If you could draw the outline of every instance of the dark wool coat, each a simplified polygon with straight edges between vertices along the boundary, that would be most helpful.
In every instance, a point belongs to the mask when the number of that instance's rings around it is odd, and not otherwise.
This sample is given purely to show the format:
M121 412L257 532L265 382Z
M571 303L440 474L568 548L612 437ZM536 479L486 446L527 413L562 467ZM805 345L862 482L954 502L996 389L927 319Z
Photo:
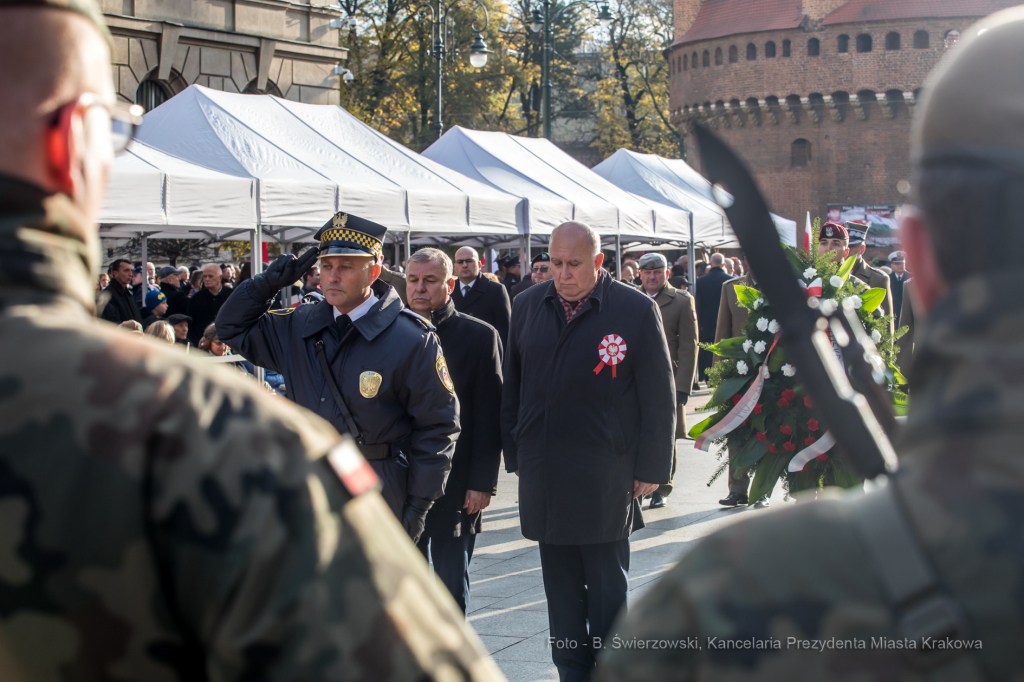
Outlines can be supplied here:
M188 339L191 344L198 347L207 326L215 321L219 311L232 294L232 289L223 285L218 293L214 295L204 287L188 300L186 314L193 319L189 324ZM228 343L222 335L219 340Z
M703 276L696 278L696 288L695 299L700 341L714 343L723 284L734 278L719 267L712 267Z
M480 274L466 296L462 295L462 283L457 281L452 297L456 310L461 313L472 316L485 322L495 328L503 345L507 340L511 310L511 305L507 290L503 285L492 281Z
M460 405L459 419L461 431L455 450L444 496L436 502L427 517L427 529L431 535L438 533L460 534L480 532L482 511L468 517L463 507L467 490L495 494L501 458L501 441L500 418L502 382L501 365L501 344L493 327L475 318L457 312L451 300L432 315L432 322L436 328Z
M161 283L159 286L161 292L165 295L168 306L165 315L165 317L175 314L185 314L189 300L187 293L182 291L180 287L176 287L167 283Z
M130 292L116 280L111 279L108 287L104 290L104 294L109 296L108 302L104 307L101 314L101 318L110 322L117 324L130 320L142 322L141 313Z
M647 483L666 484L670 479L675 427L675 382L661 317L655 302L642 293L603 274L582 309L568 325L552 280L532 287L516 297L503 373L502 432L506 470L519 472L519 501L522 532L529 539L552 544L594 544L624 539L643 524L638 501L633 499L634 478ZM626 342L625 357L616 366L601 365L601 341L614 334Z
M379 281L372 286L379 299L364 316L352 322L343 339L339 337L332 307L327 301L269 312L271 301L260 298L255 277L240 284L222 308L216 322L219 338L254 364L283 374L289 398L331 422L340 433L349 430L320 366L315 344L318 336L322 335L329 366L366 445L387 444L398 446L403 456L369 462L382 480L384 500L399 514L407 495L434 500L442 495L459 431L459 407L454 391L444 384L446 367L438 339L429 323L403 307L395 290ZM375 393L368 397L361 392L360 375L375 372L381 379Z

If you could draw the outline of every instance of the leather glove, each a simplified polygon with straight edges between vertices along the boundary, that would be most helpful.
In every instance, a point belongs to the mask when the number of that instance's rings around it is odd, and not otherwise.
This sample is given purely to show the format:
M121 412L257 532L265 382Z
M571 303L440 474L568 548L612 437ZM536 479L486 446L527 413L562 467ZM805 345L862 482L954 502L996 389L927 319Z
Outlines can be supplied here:
M686 405L688 400L689 394L682 392L678 391L676 392L677 398L677 405Z
M268 300L284 287L295 283L315 263L318 252L318 247L312 247L297 258L290 254L282 254L268 267L266 271L253 277L256 286L261 296Z
M427 513L433 505L432 501L422 498L410 496L407 499L402 515L402 525L412 540L414 544L418 542L424 530Z

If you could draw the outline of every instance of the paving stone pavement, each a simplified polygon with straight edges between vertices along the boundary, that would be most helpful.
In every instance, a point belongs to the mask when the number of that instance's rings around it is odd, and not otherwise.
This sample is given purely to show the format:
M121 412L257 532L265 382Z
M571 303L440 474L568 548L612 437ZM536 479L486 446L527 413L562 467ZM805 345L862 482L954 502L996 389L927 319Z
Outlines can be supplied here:
M557 673L552 663L548 641L547 607L543 588L537 543L524 538L520 532L517 497L517 477L502 470L498 486L498 494L484 513L484 532L478 537L471 567L471 597L468 620L510 682L540 682L557 681ZM725 479L720 478L710 488L707 483L719 464L716 455L695 450L692 440L679 440L674 490L665 508L643 511L646 527L631 536L630 603L677 560L695 541L749 513L763 513L754 509L724 509L716 501L727 494ZM694 395L687 409L689 426L693 426L708 415L694 412L709 399L706 390ZM781 498L779 487L774 498Z

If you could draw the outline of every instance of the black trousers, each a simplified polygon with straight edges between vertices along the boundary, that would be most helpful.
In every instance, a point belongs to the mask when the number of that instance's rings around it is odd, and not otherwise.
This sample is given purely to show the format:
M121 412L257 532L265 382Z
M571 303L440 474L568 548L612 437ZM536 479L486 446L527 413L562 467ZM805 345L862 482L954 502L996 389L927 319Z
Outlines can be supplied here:
M430 535L425 531L417 544L426 559L432 563L434 574L448 590L465 615L470 601L470 586L469 567L475 545L475 534L465 532L459 537L455 537L450 527L446 532L438 532Z
M539 544L543 580L548 606L552 659L557 668L561 682L581 682L588 679L594 667L595 658L619 611L625 606L628 588L629 540L623 539L613 542L583 545L565 545Z

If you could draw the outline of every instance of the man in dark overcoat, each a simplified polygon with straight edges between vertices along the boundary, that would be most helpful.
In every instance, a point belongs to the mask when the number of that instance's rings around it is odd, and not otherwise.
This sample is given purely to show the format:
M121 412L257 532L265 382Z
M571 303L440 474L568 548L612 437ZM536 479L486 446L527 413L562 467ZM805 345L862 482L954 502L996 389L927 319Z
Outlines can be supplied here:
M217 319L218 338L256 365L284 374L290 399L332 422L339 432L352 434L382 483L384 498L415 542L422 532L428 510L443 491L459 431L458 404L441 348L430 324L403 306L394 288L378 282L385 226L339 212L314 237L321 244L299 257L283 254L264 272L242 282L221 309ZM322 301L280 310L269 310L278 290L296 281L320 256Z
M675 424L675 382L662 322L656 303L639 290L613 280L602 268L599 237L588 226L572 221L559 226L551 235L550 252L554 280L533 286L516 298L503 372L502 433L506 470L518 474L521 529L526 538L538 541L548 607L553 660L563 681L585 680L591 672L597 651L615 616L626 601L630 533L643 526L639 499L670 480Z
M475 318L456 312L450 294L455 285L451 261L443 251L426 247L413 253L408 262L406 276L410 309L431 321L441 342L460 406L461 433L457 443L445 492L428 513L425 531L419 542L420 549L432 563L436 575L448 589L463 612L467 612L470 598L469 567L478 533L482 531L482 513L495 493L501 456L500 415L502 377L501 372L501 343L493 327Z
M710 267L704 275L697 278L695 297L699 336L700 342L714 343L723 284L733 278L722 269L726 258L721 254L717 253L710 256ZM697 381L703 381L707 379L705 371L713 365L713 356L711 352L701 349L698 354L698 362Z
M489 324L497 330L502 344L505 344L508 335L511 306L508 291L504 285L496 283L483 276L479 268L480 258L476 250L470 247L462 247L455 253L455 273L459 280L452 294L452 298L457 312L472 316Z

